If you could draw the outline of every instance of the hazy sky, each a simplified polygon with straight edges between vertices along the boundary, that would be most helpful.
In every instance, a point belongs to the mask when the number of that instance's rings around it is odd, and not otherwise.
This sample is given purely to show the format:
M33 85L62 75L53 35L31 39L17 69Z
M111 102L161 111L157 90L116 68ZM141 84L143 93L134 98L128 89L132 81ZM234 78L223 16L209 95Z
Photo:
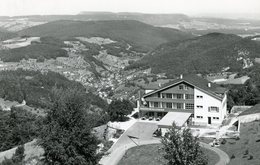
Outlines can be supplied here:
M260 0L0 0L0 15L14 16L19 15L29 15L38 14L42 15L57 14L77 14L81 11L100 11L123 12L132 12L155 13L183 13L188 15L203 16L201 15L212 16L226 16L243 17L243 16L255 18L260 12Z

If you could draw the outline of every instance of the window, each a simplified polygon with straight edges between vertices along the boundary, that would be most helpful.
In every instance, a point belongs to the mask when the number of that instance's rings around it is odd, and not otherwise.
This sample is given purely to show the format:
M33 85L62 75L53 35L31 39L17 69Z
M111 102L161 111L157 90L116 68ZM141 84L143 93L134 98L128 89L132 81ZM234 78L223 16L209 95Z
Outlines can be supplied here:
M183 109L183 103L177 103L177 109Z
M183 90L183 85L179 85L179 89L182 90Z
M203 108L203 106L197 105L197 108Z
M194 104L190 103L186 103L185 109L194 109Z
M172 99L177 99L177 94L172 94Z
M159 102L154 102L154 107L159 107Z
M219 112L219 107L212 106L208 108L208 111L211 112Z
M219 120L219 117L213 117L213 119L218 120Z
M203 96L197 95L197 98L203 98Z
M172 98L172 94L168 93L166 94L166 98Z
M192 94L185 94L185 99L194 99L194 95Z
M162 93L162 98L165 98L166 96L166 94L164 93Z
M172 108L172 103L166 103L166 107L168 108Z
M184 87L184 90L188 90L189 88L186 84Z
M177 94L177 99L183 99L183 94Z
M196 116L197 118L202 119L204 117L202 116Z

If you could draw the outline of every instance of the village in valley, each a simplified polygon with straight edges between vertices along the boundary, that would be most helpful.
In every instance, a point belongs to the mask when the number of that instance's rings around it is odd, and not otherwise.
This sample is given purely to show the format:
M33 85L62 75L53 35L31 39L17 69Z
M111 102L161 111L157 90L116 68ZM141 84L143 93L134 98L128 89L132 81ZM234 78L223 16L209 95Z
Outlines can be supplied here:
M75 15L59 15L0 16L0 165L47 165L51 164L64 165L189 165L259 165L260 158L260 19L244 18L232 18L206 16L202 17L179 14L152 14L124 12L81 12Z

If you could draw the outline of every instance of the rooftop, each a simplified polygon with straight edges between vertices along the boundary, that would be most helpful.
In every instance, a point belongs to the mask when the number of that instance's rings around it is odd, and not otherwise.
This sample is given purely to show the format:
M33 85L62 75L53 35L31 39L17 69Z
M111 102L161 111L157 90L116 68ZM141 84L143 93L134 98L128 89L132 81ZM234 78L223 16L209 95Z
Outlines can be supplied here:
M224 94L227 90L228 89L224 88L217 84L211 82L199 76L192 74L194 75L185 75L180 78L170 81L169 82L162 85L161 88L147 94L145 96L158 91L163 90L170 87L182 82L185 82L193 86L210 93L217 97L220 97L219 94ZM210 82L210 87L209 85Z
M239 116L241 116L253 114L260 113L260 104L256 104L256 105L246 110L239 114Z

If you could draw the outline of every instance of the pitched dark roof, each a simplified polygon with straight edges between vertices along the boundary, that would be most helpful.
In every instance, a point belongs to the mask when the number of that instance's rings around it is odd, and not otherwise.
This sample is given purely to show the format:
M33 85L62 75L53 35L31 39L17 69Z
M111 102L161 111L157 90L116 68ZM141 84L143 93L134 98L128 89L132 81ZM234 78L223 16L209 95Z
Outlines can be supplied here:
M176 79L165 84L163 84L161 88L146 94L146 95L143 96L145 97L151 94L165 89L178 84L182 82L185 82L206 92L209 93L214 96L220 99L222 99L222 97L218 94L223 94L228 90L225 88L221 87L217 84L211 82L199 76L195 75L184 75L182 79L180 78ZM211 83L211 87L208 87L208 83Z
M253 114L260 113L260 104L256 104L256 105L246 110L239 114L239 116L243 116Z

